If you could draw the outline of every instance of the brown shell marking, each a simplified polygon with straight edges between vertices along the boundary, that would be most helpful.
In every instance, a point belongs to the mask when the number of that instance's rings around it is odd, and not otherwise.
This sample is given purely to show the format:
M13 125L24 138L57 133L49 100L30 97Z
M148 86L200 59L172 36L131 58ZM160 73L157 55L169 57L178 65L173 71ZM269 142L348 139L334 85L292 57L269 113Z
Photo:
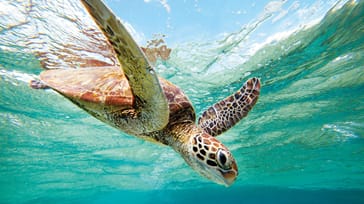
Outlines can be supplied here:
M119 67L98 67L97 68L77 69L59 69L47 70L41 73L40 78L45 85L57 91L97 118L111 125L121 129L130 134L138 135L140 132L135 132L135 127L138 131L143 126L131 123L129 119L138 119L139 115L137 108L138 104L135 96L133 95L127 79ZM194 123L195 119L195 113L193 107L188 98L182 91L182 90L170 82L160 77L159 80L164 94L168 102L169 112L168 125L172 125L179 122L184 122L188 121Z
M159 78L160 83L162 87L164 94L167 99L169 107L169 121L168 125L172 125L178 122L184 122L189 121L194 123L196 118L195 112L193 106L190 101L189 99L183 92L180 88L163 78Z

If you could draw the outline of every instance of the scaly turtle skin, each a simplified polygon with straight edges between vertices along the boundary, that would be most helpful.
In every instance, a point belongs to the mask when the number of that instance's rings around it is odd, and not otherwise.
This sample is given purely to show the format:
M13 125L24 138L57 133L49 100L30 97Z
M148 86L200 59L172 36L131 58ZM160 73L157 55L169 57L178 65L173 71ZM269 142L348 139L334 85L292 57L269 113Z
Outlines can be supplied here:
M110 53L114 53L121 66L102 66L97 63L91 64L89 68L75 69L51 69L44 71L40 74L40 83L32 84L34 88L50 87L69 99L83 109L100 120L127 133L141 138L170 146L183 157L190 166L202 175L214 182L228 186L234 182L238 174L237 164L230 151L219 141L215 137L227 130L248 114L257 101L260 91L260 82L258 78L249 79L237 92L207 109L198 120L198 124L195 123L196 118L194 109L189 99L179 88L163 78L158 77L143 53L122 24L109 9L100 0L81 0L84 5L105 36L110 46Z

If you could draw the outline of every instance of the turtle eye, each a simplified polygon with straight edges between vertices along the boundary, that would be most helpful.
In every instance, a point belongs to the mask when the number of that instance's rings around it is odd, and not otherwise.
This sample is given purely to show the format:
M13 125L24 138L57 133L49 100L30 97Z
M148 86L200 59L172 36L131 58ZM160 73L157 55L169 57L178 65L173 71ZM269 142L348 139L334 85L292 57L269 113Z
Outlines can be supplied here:
M224 169L230 169L230 164L231 162L228 156L228 154L225 150L219 149L217 153L217 161L220 167Z

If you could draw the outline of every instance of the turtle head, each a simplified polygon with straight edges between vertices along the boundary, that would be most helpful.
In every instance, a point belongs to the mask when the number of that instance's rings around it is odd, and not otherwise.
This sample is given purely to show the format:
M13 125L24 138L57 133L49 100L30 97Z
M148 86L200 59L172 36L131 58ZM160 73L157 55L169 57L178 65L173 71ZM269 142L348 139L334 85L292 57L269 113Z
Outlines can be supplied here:
M193 168L202 175L211 180L217 183L229 186L235 181L238 174L238 169L235 160L230 152L223 144L213 137L208 134L204 132L202 133L196 134L190 138L188 152L188 157L190 158L185 158L192 168Z

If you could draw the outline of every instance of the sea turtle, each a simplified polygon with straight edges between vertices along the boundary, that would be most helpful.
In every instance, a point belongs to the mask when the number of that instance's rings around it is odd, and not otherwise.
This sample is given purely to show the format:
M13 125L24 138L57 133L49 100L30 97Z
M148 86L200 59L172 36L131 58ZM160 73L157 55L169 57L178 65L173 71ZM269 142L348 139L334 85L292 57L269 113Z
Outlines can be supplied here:
M50 87L64 96L96 118L131 135L170 146L183 157L190 166L199 173L214 182L228 186L234 182L238 174L237 164L230 151L219 141L215 137L227 130L248 114L257 101L260 93L260 80L256 78L251 78L234 94L208 108L200 117L196 125L194 109L190 101L180 88L168 81L157 76L144 54L122 24L107 6L101 0L81 0L85 7L105 36L120 64L119 66L105 66L95 63L95 67L75 69L48 69L42 72L37 83L33 82L31 87L38 88Z

